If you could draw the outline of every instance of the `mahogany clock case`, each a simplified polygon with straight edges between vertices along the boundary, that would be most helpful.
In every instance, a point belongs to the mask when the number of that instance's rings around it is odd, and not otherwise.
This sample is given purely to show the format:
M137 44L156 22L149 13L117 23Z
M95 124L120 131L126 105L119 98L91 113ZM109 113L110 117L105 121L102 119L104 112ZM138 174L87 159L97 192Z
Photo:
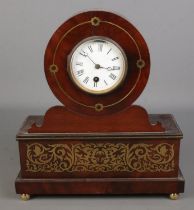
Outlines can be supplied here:
M45 72L48 83L54 94L64 105L52 107L46 112L45 116L29 116L24 123L17 135L19 147L21 170L15 182L16 192L20 194L107 194L167 194L184 192L184 179L179 168L179 159L180 141L182 137L182 133L172 115L158 114L150 116L144 108L132 104L142 92L148 80L150 67L150 59L147 45L142 36L134 26L123 18L113 13L102 11L90 11L73 16L58 28L49 41L45 54ZM123 84L113 91L104 95L95 95L84 92L73 83L68 73L67 58L73 48L82 40L92 36L102 36L109 37L120 45L127 56L128 68L126 78Z

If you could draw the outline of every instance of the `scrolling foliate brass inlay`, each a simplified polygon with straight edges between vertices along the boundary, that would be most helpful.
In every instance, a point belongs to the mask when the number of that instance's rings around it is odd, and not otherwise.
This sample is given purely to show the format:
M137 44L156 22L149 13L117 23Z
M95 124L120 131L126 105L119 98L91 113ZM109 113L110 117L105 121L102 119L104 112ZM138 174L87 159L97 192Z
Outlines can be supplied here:
M31 144L27 144L26 165L26 171L31 172L109 172L113 171L118 172L134 172L134 171L143 173L148 172L168 172L173 171L175 166L174 161L174 145L165 143L159 144L147 144L139 143L141 144L105 143L91 143L69 144L44 144L35 143Z

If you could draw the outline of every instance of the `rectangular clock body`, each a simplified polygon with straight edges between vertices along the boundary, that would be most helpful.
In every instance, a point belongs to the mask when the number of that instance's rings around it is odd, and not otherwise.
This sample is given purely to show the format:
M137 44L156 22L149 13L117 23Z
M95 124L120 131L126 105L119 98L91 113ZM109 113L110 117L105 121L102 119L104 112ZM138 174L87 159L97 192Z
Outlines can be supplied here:
M184 191L184 180L179 169L179 155L180 141L182 138L182 133L172 115L149 115L151 123L160 122L165 129L165 132L125 132L87 133L28 133L27 130L35 121L37 123L43 120L43 116L29 116L18 133L17 138L19 145L21 167L21 171L16 180L16 192L21 194L25 193L32 194L123 194L146 193L163 193L167 194L174 193L179 193Z

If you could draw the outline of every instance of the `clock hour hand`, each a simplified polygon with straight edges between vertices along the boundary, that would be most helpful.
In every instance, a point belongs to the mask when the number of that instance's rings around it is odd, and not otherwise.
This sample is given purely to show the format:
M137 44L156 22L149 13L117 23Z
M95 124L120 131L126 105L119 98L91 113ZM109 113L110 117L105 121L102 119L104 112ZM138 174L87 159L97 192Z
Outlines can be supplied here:
M111 67L106 67L108 68L101 66L98 68L103 69L111 70Z
M110 67L104 67L100 66L100 68L110 70L114 70Z
M119 70L120 70L120 67L118 66L113 66L112 68L110 67L104 67L100 66L100 68L107 69L108 71Z

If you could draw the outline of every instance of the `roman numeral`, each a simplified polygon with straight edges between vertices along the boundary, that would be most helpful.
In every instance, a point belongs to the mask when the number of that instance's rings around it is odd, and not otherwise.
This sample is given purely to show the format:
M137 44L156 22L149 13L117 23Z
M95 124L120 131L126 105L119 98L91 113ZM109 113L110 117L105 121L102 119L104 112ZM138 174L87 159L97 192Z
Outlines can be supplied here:
M118 57L116 57L111 60L114 61L120 58Z
M84 51L82 49L82 52L78 53L85 57L87 57L88 54Z
M108 84L105 79L104 82L107 86Z
M83 62L76 62L76 65L83 66Z
M98 45L98 51L102 52L103 45L104 44L100 43Z
M97 87L97 84L99 81L100 80L99 77L95 76L93 79L94 83L94 87Z
M88 46L88 48L92 54L93 50L91 46L92 45Z
M120 67L118 66L113 66L113 70L120 70Z
M82 81L87 84L89 80L89 77L87 77Z
M112 49L111 47L107 53L107 56L109 54Z
M83 75L84 71L83 68L82 70L78 70L77 73L78 77L79 76Z
M116 74L115 76L112 72L109 76L111 79L115 80L116 78Z

